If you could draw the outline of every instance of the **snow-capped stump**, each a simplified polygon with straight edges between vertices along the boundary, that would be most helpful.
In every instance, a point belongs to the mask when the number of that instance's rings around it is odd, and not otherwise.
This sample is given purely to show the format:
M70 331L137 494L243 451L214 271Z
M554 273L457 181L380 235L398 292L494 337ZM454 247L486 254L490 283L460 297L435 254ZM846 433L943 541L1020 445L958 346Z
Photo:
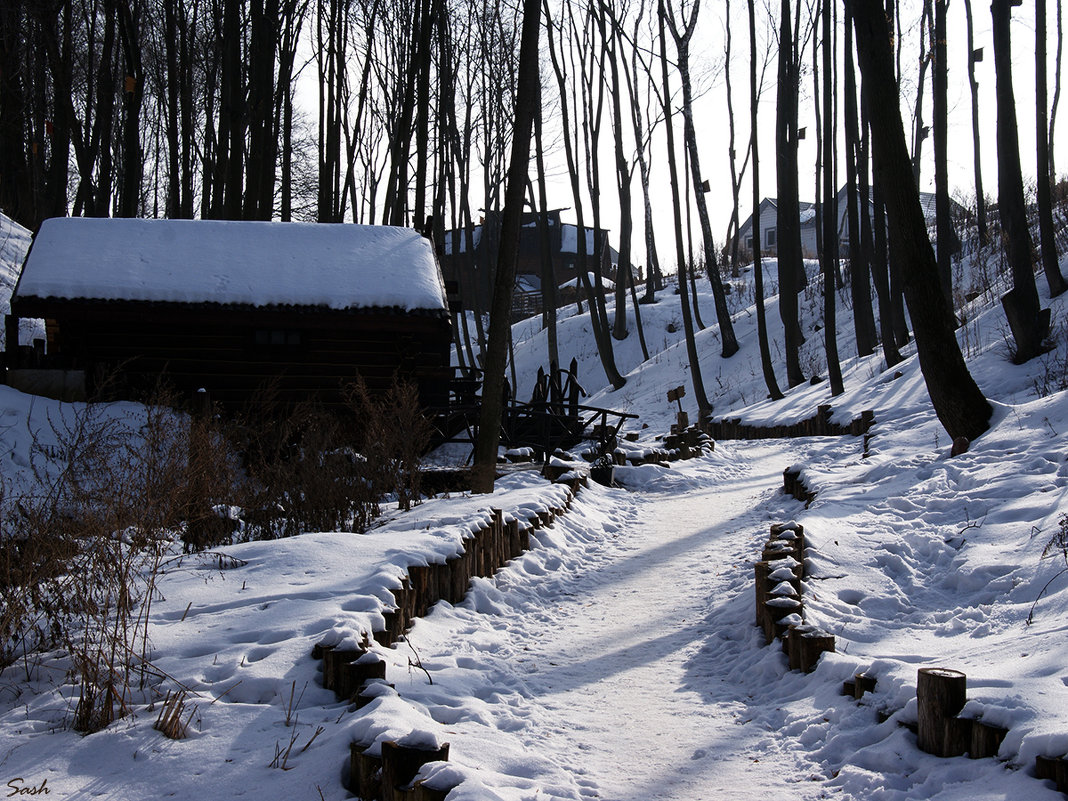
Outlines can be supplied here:
M784 617L793 613L801 614L802 602L796 598L776 597L765 601L766 616L764 620L764 631L767 644L772 642L776 637L785 633L787 625L780 622Z
M810 672L815 669L823 652L835 652L835 637L813 625L791 625L787 632L789 669Z
M431 734L428 739L419 737L414 733L399 741L387 741L382 743L381 776L381 796L383 801L398 801L414 797L409 794L410 786L423 765L432 762L448 761L449 743L438 744Z
M339 671L337 684L334 689L339 700L355 700L366 683L374 679L384 680L386 676L386 663L379 655L372 652L366 652L354 661L342 664Z
M350 747L350 772L348 789L355 795L361 799L382 799L382 786L381 757L369 753L370 746L360 743L352 743Z
M968 753L970 757L975 758L996 757L1003 741L1008 733L1008 729L978 720L972 720L971 727L970 747Z
M961 755L967 751L970 744L970 730L967 743L963 743L959 724L953 723L966 702L966 675L959 671L940 668L920 668L917 674L917 712L918 718L917 744L921 751L944 757Z
M366 652L356 649L348 649L330 648L324 652L323 661L323 688L334 690L339 698L343 698L339 691L341 672L344 666L359 659Z
M847 681L843 683L843 694L854 698L859 701L865 693L874 691L877 683L876 677L863 673L856 673L852 681Z
M1036 757L1035 774L1037 778L1054 781L1058 790L1064 793L1068 793L1068 757L1051 757L1040 755Z

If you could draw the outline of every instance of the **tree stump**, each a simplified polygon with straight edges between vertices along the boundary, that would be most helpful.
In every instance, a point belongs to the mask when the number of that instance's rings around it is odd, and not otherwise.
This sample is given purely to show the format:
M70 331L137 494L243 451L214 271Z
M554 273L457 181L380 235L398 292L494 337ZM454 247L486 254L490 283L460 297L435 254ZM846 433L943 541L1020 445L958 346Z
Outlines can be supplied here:
M972 723L969 751L969 757L976 758L996 757L1002 742L1007 735L1008 729L984 723L975 719Z
M1036 757L1035 774L1037 778L1050 780L1055 782L1058 790L1062 792L1068 792L1068 762L1065 758L1049 757L1041 755Z
M381 769L381 759L366 753L368 747L358 743L352 743L350 747L350 773L349 790L358 797L366 801L382 798Z
M760 561L754 564L756 616L756 625L764 628L764 621L767 616L767 611L765 606L768 596L770 565L769 561Z
M780 597L766 601L764 605L767 612L764 625L765 638L767 643L771 643L780 632L779 627L779 622L788 615L801 612L802 606L801 602L796 599Z
M875 690L877 681L876 677L861 673L854 675L854 691L853 695L856 700L860 700L866 692L872 692Z
M961 755L968 746L958 752L947 751L947 747L960 745L956 727L949 731L948 721L954 718L962 709L966 701L966 675L958 671L939 668L923 668L918 670L917 689L918 719L917 732L918 746L922 751L944 757Z
M803 672L810 672L815 669L822 654L826 652L835 653L835 639L833 635L820 630L814 630L800 634L800 654L798 668Z
M339 699L348 700L353 700L367 681L374 679L385 679L386 673L386 662L376 654L367 653L356 660L341 666L337 684L335 691Z
M332 648L324 654L323 663L323 684L324 688L337 691L340 673L342 666L357 659L362 655L363 651L352 649L342 649Z
M385 801L397 801L404 796L397 793L398 788L403 788L411 784L421 766L429 762L448 760L449 744L445 743L435 749L428 749L404 746L392 741L382 742L381 798Z

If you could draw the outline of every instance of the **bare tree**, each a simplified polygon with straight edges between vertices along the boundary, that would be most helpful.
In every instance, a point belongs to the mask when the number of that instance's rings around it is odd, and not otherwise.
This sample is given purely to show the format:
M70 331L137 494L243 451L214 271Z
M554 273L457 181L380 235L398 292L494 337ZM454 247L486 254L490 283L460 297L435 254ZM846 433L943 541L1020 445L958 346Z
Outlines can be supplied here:
M911 174L894 73L890 34L881 0L852 0L859 58L871 121L873 155L877 179L886 194L890 246L899 251L905 275L905 293L916 336L918 358L936 414L950 436L974 440L987 430L992 410L968 371L956 339L954 315L943 294L937 277L934 252L927 235L917 187Z
M753 174L753 202L752 225L754 260L753 264L755 300L757 312L758 334L762 371L769 394L774 401L783 397L775 376L771 358L764 305L762 254L760 231L759 153L758 140L758 91L756 61L756 39L755 0L748 0L750 47L750 101L751 143Z
M837 346L836 315L836 290L838 275L838 244L837 215L835 206L834 151L836 104L832 84L835 66L832 52L833 32L831 13L832 0L823 0L821 11L823 43L823 69L824 81L823 104L823 177L822 208L823 246L820 256L823 281L824 341L832 397L844 393L844 386Z
M702 420L712 412L712 406L705 392L696 343L687 283L682 272L686 259L682 230L681 195L679 184L671 106L671 95L667 54L667 40L664 25L666 14L663 0L658 1L658 25L659 29L661 73L663 85L661 98L663 103L666 128L670 182L675 223L676 256L680 274L678 281L688 359L695 398Z
M1060 271L1059 267L1052 208L1051 183L1054 178L1051 172L1050 144L1048 123L1047 100L1046 0L1036 0L1036 117L1037 163L1036 181L1041 253L1043 266L1049 287L1051 297L1056 297L1068 289L1068 285Z
M700 8L700 0L695 0L688 17L676 22L673 8L669 7L666 19L676 47L678 58L678 69L682 86L684 136L701 228L707 272L712 287L720 333L722 358L728 358L738 351L739 347L726 301L725 292L716 266L715 251L705 196L699 189L703 183L693 118L692 84L689 61L689 51Z
M979 119L978 84L975 75L975 64L981 59L982 49L976 49L974 45L974 27L970 0L963 0L965 9L968 57L968 71L971 102L972 122L973 156L978 237L981 245L987 245L989 241L986 206L982 180Z
M538 0L524 0L522 29L512 147L495 286L478 434L475 446L472 476L472 490L477 493L493 492L502 412L502 391L507 355L508 336L510 331L510 311L520 235L524 193L528 176L529 151L534 118L537 114L539 90L538 47L540 21Z
M791 6L789 0L781 0L776 117L777 242L780 316L784 326L784 339L788 386L793 387L806 381L800 363L800 349L804 339L799 320L798 295L804 283L804 269L801 238L798 174L798 97L800 89L798 53L799 47L791 21Z

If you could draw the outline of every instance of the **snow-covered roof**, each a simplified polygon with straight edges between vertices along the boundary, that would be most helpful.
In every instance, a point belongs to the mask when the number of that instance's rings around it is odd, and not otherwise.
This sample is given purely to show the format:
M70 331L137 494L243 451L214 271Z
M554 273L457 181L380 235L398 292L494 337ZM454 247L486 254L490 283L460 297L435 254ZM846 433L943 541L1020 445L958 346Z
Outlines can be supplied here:
M443 284L430 242L413 230L396 227L337 224L125 219L53 218L44 222L28 255L15 295L20 297L251 305L256 306L308 306L334 309L395 308L407 311L447 309Z

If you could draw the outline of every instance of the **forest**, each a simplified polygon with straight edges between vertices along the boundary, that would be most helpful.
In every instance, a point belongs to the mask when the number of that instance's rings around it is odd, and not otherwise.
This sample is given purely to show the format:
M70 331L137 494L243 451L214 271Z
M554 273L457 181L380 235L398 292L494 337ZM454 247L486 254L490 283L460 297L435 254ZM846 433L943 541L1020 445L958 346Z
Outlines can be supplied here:
M910 336L905 300L913 286L908 315L932 371L966 380L962 361L938 355L955 326L951 263L962 248L1002 236L1015 287L1003 300L1018 362L1040 354L1050 325L1035 291L1033 251L1054 297L1067 287L1057 265L1053 203L1057 182L1053 143L1061 90L1062 8L1037 0L1031 21L1013 26L1013 0L994 0L989 18L976 19L969 1L919 0L767 0L703 5L699 0L527 0L523 3L476 0L156 0L9 0L0 11L0 209L32 231L48 216L75 215L374 223L415 226L438 242L504 208L509 162L522 118L529 121L515 201L541 211L565 204L581 229L611 227L618 254L614 316L607 311L599 271L579 273L593 304L592 329L607 377L617 388L625 382L613 363L612 342L628 336L627 293L643 275L645 302L656 296L664 273L678 272L688 342L703 323L690 301L697 275L711 283L724 358L738 350L721 280L753 257L744 245L762 241L757 214L747 243L739 240L740 223L774 190L787 386L803 383L796 298L807 282L800 245L801 209L812 205L822 281L849 286L859 355L881 349L890 367ZM457 357L482 364L488 336L475 297L464 301L474 316L457 319ZM984 429L985 401L973 390L951 402L950 433L973 437ZM957 129L971 127L972 188L951 187L948 164L961 162L959 137L950 141L950 96ZM1034 22L1034 81L1015 87L1010 33L1027 33ZM536 76L531 92L520 89L521 22L537 20ZM981 93L976 75L984 53L973 32L990 25L996 88ZM932 163L936 213L920 219L912 202ZM987 197L980 153L997 152L997 197ZM831 318L826 345L831 393L842 392ZM1034 107L1035 141L1020 141L1017 114ZM769 395L781 394L762 335L762 356ZM1037 168L1025 187L1020 151L1034 145ZM710 146L709 116L728 136L726 151ZM761 127L775 131L772 157L760 158ZM837 226L835 199L841 185L847 199L846 226ZM710 186L711 163L729 166L730 180ZM692 371L700 411L709 409L699 370ZM981 111L998 115L995 136L981 124ZM730 218L717 244L714 213ZM1038 241L1032 245L1028 217L1037 214ZM546 327L557 303L546 297ZM963 63L949 64L949 52L966 54ZM933 264L923 247L930 227ZM579 236L578 261L590 258ZM764 293L757 259L757 301Z

